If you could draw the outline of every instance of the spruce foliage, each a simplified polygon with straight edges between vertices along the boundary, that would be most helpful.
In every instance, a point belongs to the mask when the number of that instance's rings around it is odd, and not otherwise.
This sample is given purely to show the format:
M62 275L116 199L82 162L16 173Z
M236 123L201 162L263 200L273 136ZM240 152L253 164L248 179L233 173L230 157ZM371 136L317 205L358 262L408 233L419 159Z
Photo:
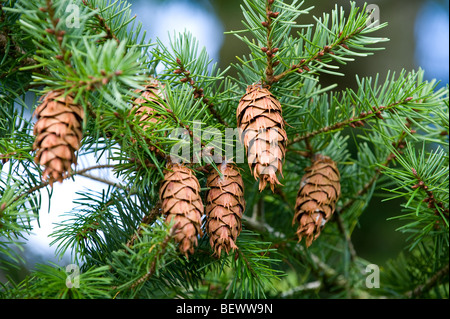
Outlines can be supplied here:
M52 186L41 178L44 168L34 161L34 111L41 102L39 98L51 91L65 90L84 111L83 138L77 154L109 159L106 164L95 163L83 169L75 165L65 178L77 181L79 176L92 177L95 171L110 169L120 182L101 180L109 186L105 191L92 190L77 195L75 210L66 213L51 235L57 256L70 254L73 264L79 266L79 285L71 288L67 283L68 269L54 264L37 265L26 278L18 282L10 278L0 284L0 296L4 298L404 298L449 298L449 230L448 172L449 86L438 88L436 81L425 81L422 69L356 79L357 89L336 90L336 85L322 87L319 80L322 74L342 75L340 66L375 53L388 38L377 37L377 31L388 24L371 23L370 12L352 2L347 12L337 5L333 11L314 18L315 24L302 25L302 17L312 10L304 0L242 0L243 28L226 34L238 37L250 52L221 71L189 32L173 34L167 47L158 39L147 42L142 27L131 14L130 4L123 0L1 0L0 7L0 269L7 271L24 263L19 252L24 238L32 230L31 221L39 218L42 194L47 191L51 200ZM174 224L165 223L159 198L159 188L173 148L190 151L176 156L195 172L204 194L209 170L216 169L230 149L244 181L245 212L242 217L242 230L235 242L237 249L216 256L205 231L193 253L187 256L178 252ZM253 83L266 87L281 103L287 138L281 185L260 191L250 169L238 134L230 134L237 127L236 108L247 87ZM293 224L296 197L305 168L309 166L316 153L329 157L338 165L341 193L333 215L309 248L299 241ZM402 223L398 231L407 234L404 250L398 257L380 266L380 288L372 289L366 285L366 267L372 262L359 256L352 243L352 234L372 199L379 194L387 201L396 199L402 202L392 217ZM156 113L143 129L133 104L150 79L156 78L164 88L164 98L143 102ZM24 102L27 92L35 93L35 100Z

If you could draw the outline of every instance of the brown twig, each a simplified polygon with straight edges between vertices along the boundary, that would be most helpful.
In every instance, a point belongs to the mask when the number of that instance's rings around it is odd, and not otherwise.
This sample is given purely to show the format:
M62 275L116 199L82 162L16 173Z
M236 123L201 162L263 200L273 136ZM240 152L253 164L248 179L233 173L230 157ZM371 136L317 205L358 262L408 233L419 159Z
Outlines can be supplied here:
M72 84L71 89L79 89L85 87L87 91L92 91L104 85L107 85L114 77L119 76L124 72L121 70L117 70L108 74L105 70L100 70L100 72L102 76L100 77L95 77L90 75L88 76L89 80L85 81L83 80L77 81L73 81ZM69 79L67 82L71 83L70 82Z
M346 228L343 220L341 216L338 212L335 212L333 218L336 222L340 231L344 237L344 238L347 243L348 249L349 249L350 257L351 261L353 262L356 260L357 254L352 241L349 233Z
M19 160L25 159L27 157L22 157L23 155L19 153L15 152L11 152L4 154L0 154L0 159L2 163L3 164L7 163L11 158L15 158ZM15 157L16 156L18 157Z
M435 198L433 193L418 174L416 170L413 167L412 170L413 174L417 180L417 184L413 185L412 188L415 189L419 188L421 189L426 193L427 197L423 199L423 202L427 203L428 208L433 209L435 215L437 216L441 216L442 219L445 216L448 220L449 218L449 209L444 207L444 203L439 201ZM439 227L438 223L435 227ZM442 214L444 215L443 217Z
M262 47L261 50L266 54L267 64L265 72L266 77L265 79L266 85L270 86L276 81L274 77L274 67L278 65L280 61L274 61L275 54L280 48L273 47L272 38L271 39L273 26L272 24L273 18L276 18L281 13L277 12L273 12L271 7L274 1L275 0L266 0L266 17L265 21L261 22L261 23L266 30L266 47Z

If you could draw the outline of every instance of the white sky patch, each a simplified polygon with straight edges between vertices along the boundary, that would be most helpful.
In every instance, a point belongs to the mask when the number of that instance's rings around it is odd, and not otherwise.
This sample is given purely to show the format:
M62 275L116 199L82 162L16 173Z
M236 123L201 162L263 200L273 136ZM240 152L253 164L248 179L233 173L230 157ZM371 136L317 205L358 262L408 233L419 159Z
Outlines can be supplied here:
M54 238L48 236L54 231L55 224L60 223L68 217L63 215L72 211L78 205L72 202L80 197L77 193L84 192L89 189L98 192L108 188L108 185L82 176L74 176L74 179L70 178L63 181L63 183L55 182L53 185L53 194L49 202L47 190L41 189L41 208L39 212L39 227L37 221L32 222L33 228L32 234L28 238L28 243L32 245L42 254L48 253L51 257L58 244L50 245ZM93 154L78 157L78 164L75 170L81 170L85 168L98 165L107 164L107 158L101 158L97 160ZM102 169L89 170L89 174L95 176L114 182L121 182L116 179L110 169Z
M201 5L195 3L187 0L157 1L149 1L141 0L134 3L132 7L133 12L137 15L137 20L143 23L143 30L147 30L147 35L154 43L158 37L165 45L169 45L169 34L172 38L175 31L181 33L188 30L199 42L199 49L205 47L208 54L214 61L217 61L223 41L223 34L224 30L222 24L213 11L213 8L206 2Z

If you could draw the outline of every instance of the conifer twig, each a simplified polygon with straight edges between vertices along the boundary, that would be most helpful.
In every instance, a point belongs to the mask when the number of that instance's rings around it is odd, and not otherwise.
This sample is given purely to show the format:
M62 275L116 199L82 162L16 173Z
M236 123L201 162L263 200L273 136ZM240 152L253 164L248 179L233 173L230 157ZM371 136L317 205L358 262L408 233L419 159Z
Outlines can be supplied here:
M49 28L45 30L49 35L53 35L56 38L60 52L60 54L54 57L63 61L68 68L73 69L72 64L71 66L70 57L73 55L69 52L68 52L63 44L63 38L65 34L65 30L58 30L59 19L56 15L55 9L54 9L52 0L46 0L46 7L39 8L42 11L48 13L53 28Z
M183 62L177 57L176 61L179 66L173 73L185 76L179 80L183 83L188 83L193 89L194 98L199 99L206 105L210 113L216 118L218 122L227 127L229 126L217 111L214 106L214 105L208 98L204 96L204 89L198 86L194 80L191 76L191 71L187 70Z
M440 280L449 275L449 264L447 264L424 283L418 286L412 290L405 293L406 296L410 298L418 297L424 293L425 292L429 290L440 281Z
M314 271L318 277L323 277L327 280L331 280L339 286L347 286L347 282L343 276L337 275L337 271L332 268L322 261L321 261L319 257L312 253L308 252L304 247L300 245L296 245L295 248L297 250L303 255L307 254L313 262L312 266L313 266ZM285 240L290 241L287 236L283 233L274 230L271 226L266 223L251 219L244 215L242 220L246 227L253 229L259 232L267 232L276 237Z
M127 242L126 245L129 248L131 248L136 240L138 239L141 234L143 229L142 225L147 225L151 224L160 213L161 204L160 202L156 203L150 212L150 213L144 216L141 222L141 224L136 230L136 231Z
M349 233L346 228L343 220L340 214L340 212L336 211L333 217L333 221L334 220L337 222L338 228L343 235L348 247L350 255L350 259L353 263L356 260L357 254Z
M383 120L381 113L383 111L390 111L397 106L408 102L412 100L411 96L400 101L394 102L387 106L380 106L378 107L374 106L372 111L367 112L363 112L356 117L351 118L334 124L329 126L324 127L318 130L310 132L304 135L295 138L289 141L288 144L289 145L308 139L320 134L329 132L341 129L345 127L350 126L354 128L358 126L363 126L365 121L371 118L376 117Z
M176 233L177 229L177 225L175 225L171 228L169 233L161 243L160 245L160 249L154 257L152 262L147 273L146 273L133 283L130 288L134 289L139 285L143 283L149 279L156 271L156 269L157 263L160 257L164 255L167 246L170 241L174 236Z
M444 207L444 203L437 200L436 199L433 193L418 174L416 170L417 169L412 168L413 174L416 178L418 182L414 186L413 184L412 189L415 189L420 188L426 193L427 197L423 199L423 202L427 203L428 208L433 209L435 215L437 216L441 216L441 218L444 218L444 215L448 220L449 218L449 209Z
M343 212L352 206L354 202L367 192L374 184L378 179L382 172L382 168L388 166L393 159L395 159L395 156L391 151L382 165L382 166L376 168L373 177L349 200L341 207L341 209L336 211L332 219L337 222L338 228L343 235L349 249L351 261L355 261L357 254L352 241L349 233L346 229L344 222L341 216ZM391 144L401 153L401 149L405 146L404 140L407 135L407 133L403 131L397 140ZM410 121L407 119L405 126L410 129Z
M123 189L127 189L126 186L120 184L110 180L96 176L90 174L85 172L80 172L76 175L79 175L93 180L99 182L115 187Z
M266 0L266 9L265 7L266 15L266 19L261 23L266 29L266 47L262 47L261 50L266 54L267 58L267 64L265 72L265 76L266 76L265 80L266 84L270 86L273 83L277 81L274 78L274 67L279 64L279 61L273 61L275 54L280 48L274 48L272 42L272 30L273 28L272 23L272 19L277 17L279 14L279 12L273 12L271 6L275 0Z
M391 162L395 159L395 153L390 152L385 160L380 166L375 169L375 172L372 178L356 193L354 197L353 197L345 203L337 213L341 214L353 205L353 203L363 195L366 194L378 179L381 173L382 173L383 167L388 167ZM395 149L400 153L402 153L402 149L406 146L404 140L406 138L407 134L404 130L400 135L398 139L392 143ZM410 128L411 124L407 118L405 125L408 128Z
M334 55L333 49L339 46L349 49L345 42L362 32L366 28L365 26L357 29L353 32L343 37L342 36L342 30L339 34L336 42L326 45L319 51L315 54L307 59L303 59L297 64L291 65L291 68L271 78L271 82L269 84L279 81L292 72L302 73L305 71L309 72L310 70L308 64L315 60L319 61L325 54L329 54Z
M0 30L0 52L5 51L6 53L8 42L9 42L14 50L10 50L8 53L9 56L19 61L19 65L15 67L7 72L0 74L0 79L6 78L8 76L18 71L23 67L27 66L38 65L39 63L33 58L29 56L23 59L20 55L24 56L28 54L14 39L11 35L12 32L6 23ZM3 6L0 2L0 23L4 23L6 19L5 12L3 9ZM44 74L50 74L46 68L37 67L33 72Z
M106 33L107 34L103 37L106 39L113 39L118 43L116 44L120 44L120 41L106 22L104 18L99 14L95 14L95 18L97 19L99 23L102 28ZM96 10L99 8L94 8L88 0L82 0L82 2L84 5L92 10Z

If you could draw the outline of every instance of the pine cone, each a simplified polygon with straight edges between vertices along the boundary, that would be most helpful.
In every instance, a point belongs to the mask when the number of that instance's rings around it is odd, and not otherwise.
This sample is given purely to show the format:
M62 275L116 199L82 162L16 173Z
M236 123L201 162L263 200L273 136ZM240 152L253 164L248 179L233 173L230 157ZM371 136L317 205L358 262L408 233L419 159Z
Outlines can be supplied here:
M235 242L242 229L241 219L245 209L244 190L244 184L240 174L233 164L225 162L218 167L222 175L222 177L214 168L207 179L207 187L209 187L206 198L206 213L207 217L206 226L206 230L210 239L210 244L216 255L220 256L223 248L228 254L230 250L237 249Z
M136 110L135 115L141 123L143 129L146 130L148 129L150 125L146 124L147 122L156 123L160 117L155 110L151 107L147 105L141 105L145 103L152 102L164 108L161 101L165 99L163 92L164 87L157 79L151 78L145 86L144 85L145 90L136 89L134 92L141 95L132 102L136 105L132 108Z
M282 166L284 159L287 141L287 136L284 127L285 123L282 114L282 110L280 102L266 89L258 85L251 85L247 87L246 93L240 100L236 114L238 127L240 128L240 139L246 148L249 166L255 179L259 178L259 190L262 191L268 182L273 192L276 184L280 184L275 173L279 172L282 176Z
M201 220L204 210L203 204L200 195L200 186L198 181L191 169L179 164L172 164L167 167L162 185L159 192L162 210L166 217L166 222L169 223L174 219L174 226L177 230L175 236L175 240L180 243L179 248L182 253L188 256L188 252L193 254L194 248L198 244L197 237L198 235L202 236L201 224Z
M301 178L300 188L297 195L293 223L299 223L297 233L300 242L304 236L306 239L306 246L309 247L312 243L320 234L321 229L334 213L335 207L340 195L340 175L336 163L328 157L320 155L316 155L311 166L306 169L306 174Z
M80 147L82 136L82 123L84 116L84 111L82 106L74 103L73 97L69 95L64 96L64 90L59 90L55 91L51 91L43 98L43 102L36 108L34 115L37 116L37 121L34 126L35 141L33 145L33 150L37 150L35 157L35 163L46 166L42 176L42 180L48 180L51 186L55 180L61 182L69 173L72 164L76 164L77 161L76 152Z

